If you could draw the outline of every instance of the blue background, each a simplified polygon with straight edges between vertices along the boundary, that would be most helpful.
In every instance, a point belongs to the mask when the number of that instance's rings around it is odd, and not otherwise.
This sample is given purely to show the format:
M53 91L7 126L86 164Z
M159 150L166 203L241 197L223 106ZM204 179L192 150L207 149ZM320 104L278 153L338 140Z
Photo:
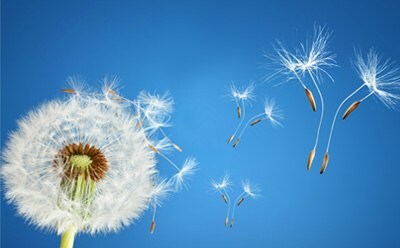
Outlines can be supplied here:
M159 92L170 91L177 103L173 121L174 127L167 130L187 154L196 156L201 163L200 170L192 179L188 189L172 196L158 212L156 232L149 235L151 212L145 213L140 220L117 234L79 235L76 240L76 247L400 247L400 184L398 179L400 171L399 143L400 131L400 114L387 108L373 96L369 99L347 120L338 124L331 148L331 160L325 175L319 176L319 170L333 114L340 101L361 83L350 63L355 46L365 51L372 46L387 57L400 61L399 4L394 1L204 1L9 1L2 1L1 18L2 32L1 139L3 148L8 133L16 128L16 120L45 100L62 97L60 88L65 87L66 77L81 74L90 84L99 85L103 75L117 75L122 79L123 93L126 97L134 97L142 89ZM311 172L306 172L306 161L313 144L318 115L312 112L299 84L292 82L273 88L273 84L283 81L262 82L262 77L271 72L264 68L269 62L262 54L272 52L272 44L276 38L282 40L289 46L294 46L311 34L315 23L324 24L335 32L331 45L340 67L329 70L336 83L326 80L322 87L326 100L327 117L322 128L321 143ZM264 97L274 97L285 112L284 128L274 128L264 123L250 129L236 150L225 143L238 121L234 104L224 97L231 82L244 85L251 80L255 81L257 100L249 111L256 113L262 111ZM1 197L1 247L57 247L60 239L55 234L41 231L27 224ZM231 174L236 187L232 188L232 197L240 191L240 180L248 178L262 189L263 199L245 201L239 208L235 226L231 229L223 227L226 206L210 187L210 179L222 177L225 171ZM170 168L161 159L160 170L168 175ZM177 154L172 157L181 162L185 155Z

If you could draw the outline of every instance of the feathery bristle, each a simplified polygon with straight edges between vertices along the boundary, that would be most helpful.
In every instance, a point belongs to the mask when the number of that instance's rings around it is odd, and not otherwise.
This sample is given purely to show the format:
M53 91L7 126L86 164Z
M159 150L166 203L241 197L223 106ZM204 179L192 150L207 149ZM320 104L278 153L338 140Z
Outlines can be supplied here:
M155 222L156 221L152 220L150 228L150 234L153 234L155 227Z
M238 119L239 118L241 118L241 109L239 105L237 108Z
M236 140L234 144L233 143L233 148L234 148L239 144L240 140L240 138L239 138L237 139Z
M254 121L249 125L252 126L253 126L257 124L263 120L260 119L258 119Z
M324 158L321 169L320 174L323 174L326 169L327 166L329 161L329 156L327 151L324 156Z
M244 198L242 198L238 201L237 206L240 206L244 200Z
M316 112L316 104L312 93L309 89L305 88L306 95L309 101L314 112Z
M354 111L356 110L361 102L362 101L357 101L353 103L352 103L348 109L347 109L342 118L344 120Z
M315 147L310 153L308 158L307 169L309 171L312 165L315 155Z

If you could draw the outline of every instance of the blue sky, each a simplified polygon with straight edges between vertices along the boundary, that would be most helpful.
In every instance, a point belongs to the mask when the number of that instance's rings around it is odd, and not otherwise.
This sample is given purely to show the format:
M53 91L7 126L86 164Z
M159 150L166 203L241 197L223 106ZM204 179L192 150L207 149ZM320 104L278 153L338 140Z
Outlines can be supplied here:
M189 154L197 157L201 164L188 189L171 197L157 214L157 228L153 235L149 234L151 215L148 211L135 223L117 234L91 236L78 235L75 247L390 247L399 247L400 205L399 164L400 114L387 108L373 96L344 122L339 121L330 151L331 159L326 173L322 176L318 173L334 112L341 100L361 84L350 62L355 47L367 51L371 46L387 57L400 62L399 5L396 1L156 1L12 1L3 0L1 11L2 42L1 109L1 141L3 146L9 132L16 128L16 120L43 101L63 97L60 88L65 87L66 77L79 74L91 85L99 85L104 75L116 75L120 77L124 96L133 98L143 89L153 92L170 92L176 102L172 128L168 130L176 142ZM271 62L262 55L272 52L272 45L276 38L293 47L311 34L315 23L325 25L334 32L330 48L337 56L338 67L329 70L336 82L325 81L321 87L326 99L326 119L322 126L321 143L311 172L306 172L306 160L311 149L319 114L312 113L300 85L293 82L274 87L281 79L265 82L261 79L270 72L264 67ZM264 99L273 97L285 112L284 128L275 128L263 123L249 130L237 148L233 149L225 143L237 123L235 104L225 97L230 84L245 85L252 80L256 86L256 100L249 111L254 114L262 111ZM1 247L57 247L60 238L54 234L38 230L16 215L15 208L1 197ZM231 229L223 227L226 207L218 196L210 189L210 179L223 176L224 172L229 172L236 186L232 190L233 196L239 192L240 179L248 178L262 189L262 198L245 202L239 208L235 226ZM160 159L161 171L169 174L169 167ZM179 161L185 158L178 154L173 158Z

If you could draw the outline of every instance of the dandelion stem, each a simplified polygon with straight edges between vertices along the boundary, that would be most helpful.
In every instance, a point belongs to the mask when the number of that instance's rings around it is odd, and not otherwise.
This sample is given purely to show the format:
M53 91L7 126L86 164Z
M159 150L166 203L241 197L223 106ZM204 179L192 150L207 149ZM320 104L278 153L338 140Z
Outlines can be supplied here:
M348 101L348 100L365 86L367 85L363 84L353 92L343 100L337 109L331 126L330 134L328 140L326 151L327 152L329 151L331 140L337 117L338 114L344 103Z
M73 225L69 227L62 235L60 244L60 248L73 248L74 240L75 235L77 231L77 228Z
M235 217L235 211L237 204L236 204L240 198L245 197L246 192L241 192L243 193L239 194L237 198L235 199L232 211L231 223L231 227L232 227L233 221Z
M225 188L223 188L223 191L227 199L227 206L228 204L227 211L227 215L226 220L227 220L229 219L230 209L230 203L231 205L230 197ZM227 221L225 223L225 225L227 225Z
M314 149L316 148L319 140L320 131L324 115L324 101L323 96L315 79L309 69L308 72L318 92L321 102L321 114L319 123L317 131L316 138L315 142Z
M294 69L293 72L295 76L301 84L304 89L306 89L306 87L302 80L301 79L298 75L296 71Z
M243 112L242 110L241 120L235 130L235 131L229 140L231 141L232 138L233 140L233 136L234 138L242 125L246 115L245 106L243 99L241 102L242 108ZM228 143L230 143L229 141Z
M370 93L360 100L360 102L362 102L375 93L375 91L371 91Z
M179 172L182 170L170 159L165 155L161 153L158 151L157 154L158 154L168 162Z

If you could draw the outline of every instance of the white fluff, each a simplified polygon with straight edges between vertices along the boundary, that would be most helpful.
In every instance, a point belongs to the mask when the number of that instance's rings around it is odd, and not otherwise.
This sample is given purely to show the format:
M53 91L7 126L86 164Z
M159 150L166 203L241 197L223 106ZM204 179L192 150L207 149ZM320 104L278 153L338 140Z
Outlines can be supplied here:
M164 126L166 118L172 110L172 100L168 97L165 105L165 98L150 97L143 92L140 97L149 112L147 113L152 119L160 121L155 128L150 121L146 121L138 129L138 122L142 112L138 105L126 99L122 101L116 101L114 93L104 89L103 92L94 94L77 91L62 101L50 101L31 111L19 121L17 130L11 134L2 155L3 163L1 172L6 199L15 205L19 214L38 227L62 233L72 225L77 227L78 231L91 233L117 231L121 228L130 224L140 216L148 207L150 198L158 195L157 204L169 190L170 185L162 181L159 186L153 184L151 180L159 174L156 165L155 153L148 146L149 139L159 149L167 148L165 139L157 140L153 137L149 137L153 129ZM108 170L104 179L96 183L96 190L89 217L84 219L72 210L74 204L80 204L73 201L60 190L61 173L63 169L56 169L53 165L56 153L66 145L80 142L93 145L100 149L108 161ZM186 171L180 174L191 174ZM182 178L178 176L180 183Z

